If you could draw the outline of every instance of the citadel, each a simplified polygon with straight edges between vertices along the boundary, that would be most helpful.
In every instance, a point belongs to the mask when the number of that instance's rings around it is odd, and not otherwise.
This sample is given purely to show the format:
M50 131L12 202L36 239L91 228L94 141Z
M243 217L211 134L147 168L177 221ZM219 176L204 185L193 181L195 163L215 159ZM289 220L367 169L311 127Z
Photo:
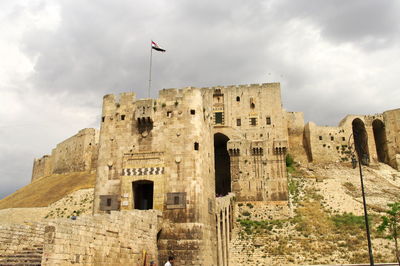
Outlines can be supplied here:
M148 257L161 263L171 255L175 256L177 265L229 265L230 248L229 243L234 222L233 213L236 204L242 202L253 202L259 209L278 208L284 216L289 214L286 157L289 153L299 164L337 162L350 163L356 153L366 158L362 163L373 165L379 162L387 164L396 169L400 170L400 109L390 110L376 115L348 115L335 127L319 126L311 122L304 124L303 112L287 112L282 106L280 83L259 84L199 88L165 89L160 91L158 99L136 99L134 92L104 96L100 129L84 129L56 146L50 154L34 160L32 182L49 175L73 172L96 172L96 182L92 217L79 217L74 221L38 223L28 230L42 232L44 244L43 265L62 265L66 262L70 263L98 265L100 260L115 265L136 265L143 257L142 250L146 250ZM354 148L354 143L359 143L359 150Z

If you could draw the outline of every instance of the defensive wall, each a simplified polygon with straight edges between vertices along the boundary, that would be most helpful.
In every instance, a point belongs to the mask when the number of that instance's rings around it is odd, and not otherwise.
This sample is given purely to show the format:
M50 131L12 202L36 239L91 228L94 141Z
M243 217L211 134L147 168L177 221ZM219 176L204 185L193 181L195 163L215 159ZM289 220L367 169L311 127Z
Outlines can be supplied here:
M42 158L34 159L31 182L41 177L53 174L88 171L95 170L97 165L99 131L92 128L87 128L81 130L75 135L58 144L52 151L51 155L44 155Z
M319 126L312 122L307 123L304 128L304 145L306 152L309 157L309 161L318 163L341 162L350 162L352 156L357 154L355 142L358 137L365 155L366 154L370 163L382 162L390 165L394 168L399 169L400 143L400 109L394 109L381 114L371 115L348 115L341 121L337 127ZM355 132L356 128L360 133Z
M67 219L48 220L26 224L6 224L0 225L0 263L20 263L34 256L39 257L40 265L68 265L72 264L85 265L148 265L151 260L157 261L157 234L160 229L161 219L161 212L153 210L141 211L137 210L129 212L113 212L108 215L82 216L75 220Z

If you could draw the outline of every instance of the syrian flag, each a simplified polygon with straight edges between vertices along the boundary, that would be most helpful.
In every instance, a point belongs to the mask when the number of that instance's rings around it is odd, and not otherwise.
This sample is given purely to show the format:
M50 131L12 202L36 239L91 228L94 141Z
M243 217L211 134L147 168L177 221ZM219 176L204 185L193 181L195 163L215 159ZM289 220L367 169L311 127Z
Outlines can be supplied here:
M151 43L152 49L162 52L166 52L166 50L157 45L154 41L151 41Z

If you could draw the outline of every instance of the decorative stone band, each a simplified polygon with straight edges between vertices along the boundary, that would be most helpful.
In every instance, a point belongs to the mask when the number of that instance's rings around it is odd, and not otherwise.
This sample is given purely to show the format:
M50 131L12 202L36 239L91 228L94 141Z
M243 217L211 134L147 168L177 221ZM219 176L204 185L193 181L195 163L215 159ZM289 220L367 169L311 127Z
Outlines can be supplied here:
M150 175L156 175L163 174L164 172L164 167L147 167L145 168L127 168L123 169L123 175L126 176L133 176Z

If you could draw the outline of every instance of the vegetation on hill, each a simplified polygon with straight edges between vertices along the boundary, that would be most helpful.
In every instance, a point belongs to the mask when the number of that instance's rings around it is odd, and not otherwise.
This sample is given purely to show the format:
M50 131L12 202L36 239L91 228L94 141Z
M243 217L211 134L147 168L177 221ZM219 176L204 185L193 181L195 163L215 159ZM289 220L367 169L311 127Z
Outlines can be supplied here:
M337 206L361 204L359 197L359 181L358 172L353 173L344 166L336 165L323 165L310 168L296 166L291 157L287 155L286 162L289 175L288 186L293 215L287 219L275 220L261 220L254 216L254 208L238 212L236 218L236 236L234 236L233 246L238 251L234 262L245 264L252 263L265 265L272 262L281 265L318 264L337 263L368 263L368 252L364 218L360 212L355 213L346 212L346 208L338 208ZM393 252L392 245L378 229L380 218L379 208L375 208L371 203L369 207L369 217L372 234L374 258L376 262L393 262L397 260ZM378 201L383 203L388 200L393 200L382 196L389 197L387 192L389 188L399 192L398 188L392 185L382 177L369 171L367 188L372 190L372 184L386 184L384 188L375 187L373 194ZM335 195L325 189L328 184L332 184ZM334 180L339 183L339 187L335 186ZM368 200L372 203L370 192ZM348 202L351 197L353 203Z
M95 185L95 173L83 172L74 172L76 173L60 174L55 174L41 178L26 186L18 190L14 193L1 200L0 201L0 209L30 207L45 207L75 191L87 188L93 188Z

